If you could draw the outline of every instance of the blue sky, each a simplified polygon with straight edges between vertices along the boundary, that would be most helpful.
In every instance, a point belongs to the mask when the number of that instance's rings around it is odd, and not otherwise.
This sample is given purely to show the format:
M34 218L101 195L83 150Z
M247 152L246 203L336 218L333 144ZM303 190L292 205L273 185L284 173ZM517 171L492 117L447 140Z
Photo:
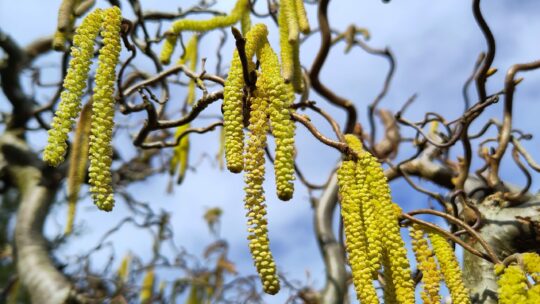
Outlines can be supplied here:
M406 118L419 119L427 110L442 113L449 119L457 117L463 109L461 86L469 75L479 52L485 50L485 42L473 19L470 1L441 0L437 1L416 0L394 1L389 4L374 1L332 1L329 10L332 27L342 31L351 23L368 28L372 37L369 44L375 47L390 47L397 59L397 68L391 88L380 107L398 109L409 96L418 92L418 101L407 111ZM218 206L224 209L220 235L230 242L230 257L242 273L254 273L247 245L242 193L243 185L242 176L218 170L208 161L202 161L195 171L190 171L183 185L175 187L173 196L165 193L169 177L163 176L133 185L128 190L140 200L149 202L156 211L161 209L172 213L171 221L175 231L175 242L194 254L199 254L212 239L202 218L206 208ZM313 285L319 289L324 281L324 270L312 230L312 214L306 192L299 182L292 202L281 202L274 196L272 174L268 174L266 183L271 246L279 268L291 278L305 281L307 271L311 272ZM513 64L532 61L540 58L540 17L540 2L531 0L499 0L482 3L483 13L497 40L497 54L493 65L500 71L489 79L488 90L492 93L502 88L505 71ZM361 122L366 122L366 106L379 92L388 66L384 59L368 55L355 48L348 54L343 53L343 44L333 49L322 73L322 81L336 92L353 100L358 107ZM0 27L23 46L37 38L54 32L59 1L0 0ZM120 202L112 213L101 213L86 199L80 206L77 221L84 233L82 238L74 239L57 254L62 258L93 246L102 234L125 216L126 209ZM320 145L299 125L297 138L299 165L311 182L323 183L339 157L335 151ZM540 72L529 72L515 93L515 127L539 134L538 114L540 91ZM112 238L119 256L130 250L145 258L151 255L150 237L126 228ZM406 210L427 205L427 199L414 193L402 182L392 183L394 200ZM218 148L218 133L192 136L191 160L197 162L202 154L214 155ZM49 236L62 232L65 219L65 205L56 205L48 220L46 229ZM208 57L207 68L211 73L216 63L213 55L220 33L204 36L201 42L201 51ZM316 34L301 48L302 64L309 67L320 42ZM180 1L141 1L144 8L175 11ZM518 184L524 179L510 161L506 161L502 176ZM342 122L344 113L312 94L311 97ZM502 102L483 113L483 122L491 117L502 118ZM536 158L540 159L537 139L524 144ZM117 122L136 124L141 122L142 116L130 118L117 114ZM137 131L136 127L114 139L121 144L130 144L126 139ZM42 148L45 141L44 133L31 137L36 148ZM269 23L271 44L277 48L277 29ZM55 54L41 60L35 64L57 63L59 56ZM186 91L179 89L173 91L173 101L181 102ZM314 123L326 134L331 135L330 130L321 120L314 118ZM224 64L230 60L232 48L230 42L223 52ZM235 1L219 1L217 8L228 10ZM307 5L311 23L315 22L315 6ZM4 96L0 93L0 110L10 109ZM270 303L283 303L283 295L276 298L265 298ZM148 62L140 61L139 68L152 71ZM103 263L106 254L97 255L95 266ZM127 147L122 153L126 159L135 152ZM128 18L133 16L126 4L122 14ZM209 107L210 113L219 113L219 104ZM212 120L199 120L194 125L203 126ZM403 146L402 155L407 156L412 150ZM172 279L173 273L162 274L162 279ZM38 100L45 101L50 95L37 95ZM50 79L58 76L49 69ZM98 6L106 6L106 1L98 1ZM194 1L182 1L181 5L188 5ZM474 124L473 131L482 126ZM462 151L456 150L453 155L459 155ZM473 88L469 96L476 96ZM532 190L539 189L536 182Z

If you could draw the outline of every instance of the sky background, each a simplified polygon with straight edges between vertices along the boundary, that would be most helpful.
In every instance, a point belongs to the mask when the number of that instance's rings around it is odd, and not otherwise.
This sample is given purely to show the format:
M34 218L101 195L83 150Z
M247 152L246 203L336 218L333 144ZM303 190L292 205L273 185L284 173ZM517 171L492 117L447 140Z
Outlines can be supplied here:
M471 1L440 0L436 1L418 0L396 1L386 4L379 1L331 1L328 14L332 28L342 31L352 24L370 29L371 37L369 45L380 48L389 46L395 55L398 66L389 92L380 107L397 110L414 93L418 94L417 100L405 114L408 119L419 120L427 110L439 112L449 120L459 116L463 109L461 90L464 81L470 74L479 52L485 51L485 43L471 13ZM193 254L200 255L207 244L214 240L202 218L208 207L219 207L223 209L221 236L229 242L231 259L242 274L253 274L254 270L247 245L243 201L243 176L219 170L206 158L200 162L201 155L208 154L213 158L218 149L218 133L191 136L191 162L200 164L188 173L183 185L175 187L172 195L165 194L169 178L166 174L131 186L129 190L138 200L150 203L154 211L164 210L172 214L171 222L175 232L174 241ZM289 202L279 202L273 191L273 169L268 167L266 184L271 247L279 269L290 278L306 282L306 272L311 274L310 284L320 289L324 282L324 269L313 232L312 213L305 188L298 181L294 198ZM497 52L493 66L500 70L488 80L488 92L493 93L502 89L505 71L513 64L537 60L540 56L540 1L528 0L483 1L482 10L497 40ZM388 66L385 59L369 55L357 48L344 55L344 44L334 47L322 72L321 80L338 94L353 100L358 107L361 122L366 122L366 106L380 91ZM0 28L23 46L40 37L53 34L56 24L56 15L60 0L39 1L35 0L0 0ZM99 212L87 198L79 206L76 223L83 236L71 240L56 253L60 260L95 246L101 235L126 215L126 209L120 200L112 213ZM335 151L320 144L299 125L297 138L299 166L310 181L320 183L325 181L340 157ZM540 89L540 71L521 75L526 77L515 92L515 126L538 136L540 127L538 121ZM119 258L130 250L146 260L151 257L151 238L128 227L111 238ZM428 206L428 200L412 191L403 181L391 183L394 200L406 210ZM133 125L128 131L117 134L115 143L125 148L120 149L122 159L128 159L135 154L128 139L136 133L144 116L124 116L117 113L116 122ZM221 34L217 32L204 36L200 43L201 56L207 57L207 71L215 72L216 59L214 53ZM46 223L46 232L49 237L62 233L67 209L64 204L56 204ZM194 1L141 1L143 8L174 12L179 5L188 8ZM311 64L319 45L318 35L314 35L301 47L301 63L308 68ZM60 54L53 54L36 61L35 65L52 65L43 76L48 83L59 79L52 66L59 63ZM525 180L508 159L504 163L503 177L519 185ZM343 123L344 114L312 93L311 97ZM173 89L171 113L178 109L185 95L184 88ZM502 119L502 101L484 112L482 122L492 117ZM30 138L36 149L42 149L46 140L45 133L35 133ZM269 25L271 45L278 49L277 28L268 20L264 20ZM230 39L223 51L224 68L228 67L233 48ZM93 266L97 269L106 262L109 252L103 251L96 255ZM536 158L540 159L539 141L523 143ZM331 136L330 128L317 117L314 122L323 133ZM226 11L235 3L231 1L218 1L216 8ZM153 73L150 63L143 60L137 62L138 68ZM315 28L315 5L307 5L310 21ZM264 298L269 303L282 303L287 295ZM46 90L35 97L42 102L47 101L52 93ZM133 14L128 5L122 0L124 17L132 18ZM5 111L11 108L0 92L0 110ZM400 152L403 158L413 153L412 147L404 145ZM194 122L194 127L207 125L215 120L202 119ZM178 275L159 272L160 279L171 280ZM220 103L216 103L208 108L209 113L218 114ZM108 2L97 0L98 7L106 7ZM469 93L474 103L476 94L473 87ZM473 124L472 132L478 130L482 124ZM539 184L534 182L532 191L536 192ZM59 201L66 195L64 189L59 195ZM461 150L454 150L453 156L461 154ZM122 59L128 58L124 50ZM472 165L478 167L478 161Z

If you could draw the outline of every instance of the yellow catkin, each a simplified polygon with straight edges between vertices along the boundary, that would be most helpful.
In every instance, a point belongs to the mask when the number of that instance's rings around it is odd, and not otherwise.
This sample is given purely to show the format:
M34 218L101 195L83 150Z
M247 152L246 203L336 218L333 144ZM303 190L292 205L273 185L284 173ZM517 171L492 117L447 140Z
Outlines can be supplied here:
M368 248L371 253L372 263L376 265L380 256L380 248L374 241L380 238L382 245L383 264L385 267L385 274L391 278L391 282L387 280L387 285L392 286L395 292L395 300L399 303L414 303L415 298L414 293L414 284L411 277L410 266L407 257L407 253L404 242L401 237L398 219L399 214L396 211L396 206L391 200L390 191L387 180L380 164L374 156L365 151L360 156L357 166L357 175L365 175L365 181L360 184L360 192L368 197L369 201L374 207L376 216L372 215L379 222L378 226L372 223L371 231L372 235L368 235L368 244L373 242L373 247ZM394 300L389 298L385 302L391 302ZM366 224L366 228L371 227Z
M540 303L540 284L536 283L538 284L535 285L527 291L527 304L536 304ZM513 302L516 303L518 302Z
M434 254L430 248L427 240L424 236L424 232L418 225L413 224L410 230L411 241L413 250L415 254L417 263L417 267L422 273L422 277L423 289L421 293L421 297L424 304L439 304L441 299L439 294L441 273L440 275L436 261L433 256Z
M468 289L464 285L460 267L452 248L445 238L438 234L429 232L429 237L437 259L446 284L450 292L453 303L467 304L470 303L469 293Z
M127 280L129 276L129 273L131 261L131 253L130 255L129 253L125 255L121 262L121 264L118 270L118 273L117 273L119 281L123 283L125 283Z
M226 163L228 170L234 173L238 173L242 171L244 166L243 161L243 100L244 92L243 94L244 83L242 71L242 66L237 52L235 50L228 75L224 88L223 112L224 122L225 144L225 153Z
M169 33L166 33L161 53L159 58L162 64L169 64L173 53L177 43L178 37L178 35Z
M218 152L216 156L218 161L218 166L220 170L223 170L225 166L224 167L224 162L225 146L224 148L225 142L225 135L224 128L221 128L219 138L219 145Z
M251 24L250 9L246 9L242 14L240 22L241 22L241 26L242 34L245 35L248 33L251 28Z
M536 253L528 252L530 253L526 253L522 254L523 262L525 269L527 272L532 278L536 284L540 284L540 256Z
M300 46L298 41L296 41L292 43L293 68L293 77L291 81L291 83L296 93L302 93L303 91L303 79L302 68L300 63L299 48Z
M103 11L103 28L101 32L103 39L103 46L100 50L99 55L99 64L96 73L95 85L93 95L93 112L91 128L90 147L90 162L89 171L91 191L94 202L100 210L111 211L114 205L114 200L112 186L112 179L110 169L112 161L112 149L111 145L114 122L114 105L115 101L113 96L115 89L115 69L119 59L119 54L121 49L120 40L121 13L119 7L113 7Z
M143 279L143 280L140 293L140 303L145 304L151 303L152 301L154 285L155 278L154 269L150 268L146 273Z
M527 299L527 280L526 276L520 266L514 265L510 265L504 269L503 274L499 278L497 282L499 286L498 292L499 302L497 303L504 304L509 304L526 303ZM461 303L460 301L455 303Z
M76 210L76 204L78 200L78 196L81 186L84 182L87 166L89 150L89 140L91 129L92 102L88 102L83 108L79 120L77 124L70 154L69 167L67 178L68 213L67 222L65 230L65 234L67 235L71 234L73 226Z
M179 144L174 147L173 152L173 157L171 158L169 172L171 176L175 175L178 169L178 175L177 183L181 184L185 176L188 166L188 160L190 143L189 140L189 134L181 137ZM190 127L190 123L177 127L175 134L175 138L176 138L185 132Z
M367 242L365 234L364 224L361 212L361 195L358 183L356 177L356 163L351 160L344 160L337 172L338 178L341 207L341 214L343 219L346 241L346 247L348 254L348 258L351 266L354 284L358 299L363 303L379 303L373 281L373 277L371 267L367 253Z
M288 13L289 5L289 0L284 0L286 1L282 1L278 16L280 49L281 61L282 64L281 73L286 82L292 81L294 73L294 61L293 50L292 46L289 42L289 11Z
M52 122L51 128L48 132L48 142L45 148L43 156L44 161L50 165L57 166L64 161L64 157L67 149L67 140L68 134L71 130L75 119L79 115L81 98L84 93L94 51L94 42L99 31L102 20L102 11L98 9L88 15L76 31L73 41L73 46L71 50L72 59L70 61L68 70L63 83L63 90L61 94L61 100Z
M176 43L176 36L183 31L195 31L202 32L230 26L238 22L242 17L245 11L249 9L249 0L238 0L235 5L235 6L229 14L225 16L217 16L207 20L203 20L181 19L173 23L167 34L160 57L161 62L165 64L170 63L170 58L174 50Z
M190 39L186 45L185 53L180 59L178 63L183 64L189 63L189 68L191 71L195 71L197 66L198 56L198 35L193 35ZM187 104L192 105L195 100L195 87L196 85L195 80L191 79L188 85L188 93L186 99Z
M302 0L293 0L296 7L296 12L298 20L298 23L300 31L304 34L308 34L310 31L310 27L306 12L304 5L304 1Z
M391 264L389 260L388 255L384 254L382 258L381 262L383 266L383 276L385 284L383 291L383 299L384 299L383 303L388 304L398 304L397 300L396 293L395 285L393 279L393 273L391 269Z
M223 115L224 119L225 147L225 155L227 167L232 173L238 173L242 171L244 166L243 153L244 142L243 133L243 116L244 80L241 62L237 51L235 49L229 73L224 86ZM268 33L266 26L257 23L246 36L246 55L249 61L253 57L256 51L265 40Z
M358 163L356 167L356 174L355 174L357 182L364 191L360 191L361 210L364 221L364 227L367 240L367 253L370 267L371 267L373 275L376 276L381 266L382 246L382 237L379 216L379 198L369 191L365 191L371 187L366 185L367 179L367 172L361 162L369 162L370 158L369 154L364 152L360 140L355 136L351 134L346 134L345 138L348 145L358 156Z
M284 11L285 11L287 15L288 31L289 29L288 35L288 39L289 43L297 42L299 37L299 27L297 13L297 8L294 0L282 0L281 3L282 7L285 7Z
M272 133L275 139L276 147L274 166L276 181L276 189L278 197L282 200L291 200L294 190L294 142L295 126L291 118L291 106L294 101L294 93L291 86L285 83L283 79L280 75L278 58L268 43L265 43L259 51L258 56L260 62L262 75L260 76L261 86L267 90L267 97L270 101L269 110Z
M269 246L266 211L263 185L265 169L265 154L264 149L266 145L266 134L268 130L267 112L268 104L264 96L258 96L262 93L257 90L251 100L251 113L249 122L250 136L246 147L245 200L245 207L247 210L249 236L248 237L250 250L256 267L262 282L264 291L269 294L275 294L280 290L279 279L276 273L276 267Z
M58 15L58 22L56 31L53 38L52 45L54 50L60 51L64 51L66 42L71 36L73 32L73 28L75 23L75 17L74 13L76 8L76 6L80 4L80 0L63 0L59 8Z

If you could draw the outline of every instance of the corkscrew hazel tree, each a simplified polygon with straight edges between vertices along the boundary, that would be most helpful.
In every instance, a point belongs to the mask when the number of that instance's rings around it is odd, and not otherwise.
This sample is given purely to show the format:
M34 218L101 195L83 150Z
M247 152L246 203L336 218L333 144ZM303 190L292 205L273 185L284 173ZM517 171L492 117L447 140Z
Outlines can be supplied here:
M509 263L505 258L509 251L536 250L539 246L522 248L538 241L532 238L516 246L510 241L503 241L502 250L492 249L493 240L518 239L537 232L538 222L528 185L519 192L498 176L499 163L507 146L513 146L512 156L521 170L527 174L521 160L538 172L538 167L519 143L529 137L511 127L512 92L523 78L513 79L515 72L540 68L540 63L518 64L509 70L504 89L498 93L486 92L485 81L497 70L490 66L494 56L494 45L489 36L489 27L483 22L478 0L473 0L474 14L488 42L488 49L471 76L479 94L478 103L471 105L467 99L464 115L450 120L431 114L422 122L408 122L400 110L399 115L381 115L385 129L381 143L374 113L387 91L395 67L390 49L376 50L366 45L367 32L352 25L345 31L327 21L328 1L318 1L317 36L321 35L321 46L313 64L307 71L310 81L302 82L299 57L299 34L309 31L303 0L251 1L238 1L229 15L198 21L181 18L166 35L163 61L168 62L182 30L204 31L240 22L247 39L246 50L239 50L233 66L225 87L224 114L229 143L237 141L237 163L231 171L244 171L250 249L265 292L273 294L281 287L270 248L263 187L266 140L272 135L276 140L275 172L278 197L285 200L292 196L294 172L294 127L291 117L306 126L317 139L343 153L343 162L337 173L347 254L357 295L365 303L411 303L414 299L408 266L398 224L405 226L415 223L411 230L412 243L423 278L422 300L426 303L440 302L438 272L442 272L454 303L469 302L456 270L458 265L446 237L466 248L465 284L474 285L469 265L481 265L480 293L471 288L472 300L493 298L496 293L481 286L492 263L498 263L500 302L539 303L538 255L530 252ZM121 35L131 55L119 72L117 101L123 114L144 113L149 117L134 141L142 149L176 146L170 170L187 166L185 149L188 137L167 143L163 137L183 134L189 127L193 133L205 133L220 125L220 120L205 128L192 128L194 119L211 103L221 98L222 75L212 75L208 66L199 74L194 73L196 67L195 38L205 36L195 33L187 43L181 67L161 68L155 47L163 35L152 31L149 23L162 25L173 18L201 12L215 14L206 0L196 7L174 13L158 12L142 9L140 1L119 1L131 5L135 13L133 21L125 20ZM67 286L70 295L75 292L54 266L47 270L58 275L54 280L42 280L47 286L36 282L32 263L25 262L25 246L39 247L42 242L34 228L44 221L41 212L28 212L28 205L43 192L52 198L58 176L68 176L68 196L71 209L79 185L84 181L86 149L76 139L90 139L76 131L70 154L70 169L23 166L17 161L10 163L11 135L13 131L33 132L36 125L48 130L43 114L56 105L55 97L48 103L40 102L40 92L26 98L8 92L25 90L12 83L16 73L31 65L33 76L39 66L31 61L44 50L33 45L20 49L21 57L13 53L13 43L0 31L0 48L8 54L0 66L2 87L13 106L13 117L7 117L5 134L0 137L0 183L10 194L13 183L21 193L20 211L16 223L17 264L23 265L18 275L31 292L48 301L53 293L60 294L53 285ZM88 68L84 68L95 55L93 43L98 32L102 32L99 69L94 94L101 103L93 115L102 121L92 129L93 159L100 164L92 167L90 175L94 200L103 209L112 209L112 191L110 173L110 145L114 104L114 60L102 59L115 56L110 41L120 37L120 33L107 36L110 13L98 10L80 25L73 43L73 57L68 74L44 158L53 165L61 163L65 154L67 136L78 113L86 87ZM345 52L358 45L369 53L388 57L391 67L383 90L368 108L369 121L357 121L355 111L359 104L341 97L318 78L327 54L342 42L346 43ZM463 230L456 234L417 219L415 211L406 214L393 203L386 179L407 178L407 174L419 176L451 190L449 197L428 193L439 201L444 212L438 214ZM312 199L318 236L328 269L327 286L312 298L322 303L342 303L347 289L344 267L343 254L328 221L332 213L331 195L323 195L320 200ZM462 141L464 148L482 135L472 136L466 129L499 96L506 98L503 126L493 120L481 130L486 130L493 124L501 130L500 137L486 141L501 146L493 156L483 143L479 147L488 172L475 175L489 178L486 184L469 172L472 152L454 163L450 146ZM57 48L70 40L77 20L95 1L64 0L65 8L54 44ZM219 295L207 295L219 289L217 276L205 274L188 278L195 301L220 301ZM252 11L257 18L278 19L282 55L279 63L266 38L267 30L256 24L250 33ZM417 131L413 144L419 151L419 157L394 163L401 140L396 125L412 127ZM519 227L520 236L508 237L508 231L490 234L490 227L500 218L482 210L483 206L498 209L492 195L511 208L499 208L500 214L511 213L504 221ZM158 160L147 156L159 153L152 149L128 164L118 160L117 180L124 184L130 166L155 171ZM339 124L319 106L319 97L348 111L345 131L357 134L343 136ZM307 115L298 113L308 110L318 111L331 125L338 141L325 136ZM183 70L190 78L186 98L170 91L170 85L178 83L166 77ZM140 88L151 94L156 85L169 94L140 103L134 93ZM336 193L335 179L324 185L312 185L303 176L302 181L311 190L326 188L325 193ZM163 300L163 284L157 293L152 286L140 294L151 292L142 302ZM135 257L133 272L142 275L156 264L156 259L143 266ZM143 56L154 63L156 73L141 70L136 61ZM179 121L169 110L186 99ZM136 280L119 275L119 286L127 286ZM197 103L193 103L196 87L204 93ZM467 253L484 260L471 263L467 262ZM307 302L314 302L301 290L296 295ZM295 104L293 91L302 92L302 98ZM38 206L44 209L51 199L41 199ZM26 141L24 134L16 133L17 143ZM435 127L427 133L422 128L431 122ZM389 164L383 175L379 161ZM39 261L47 261L46 249L42 252ZM99 18L92 31L91 16ZM39 89L42 84L32 78L32 85ZM431 243L423 237L425 233L433 235ZM523 204L526 214L513 207ZM151 227L154 218L149 214L147 227ZM153 246L156 255L160 254L157 242ZM0 259L7 252L0 245ZM0 302L4 299L5 289L0 291ZM237 120L234 134L229 127ZM123 293L123 287L114 290L114 294ZM358 138L366 140L365 150ZM282 288L292 289L288 281ZM148 177L143 169L138 176ZM29 214L36 219L25 221ZM457 220L461 215L467 224ZM19 240L26 233L29 239ZM157 240L165 236L158 232ZM126 301L137 301L133 296Z

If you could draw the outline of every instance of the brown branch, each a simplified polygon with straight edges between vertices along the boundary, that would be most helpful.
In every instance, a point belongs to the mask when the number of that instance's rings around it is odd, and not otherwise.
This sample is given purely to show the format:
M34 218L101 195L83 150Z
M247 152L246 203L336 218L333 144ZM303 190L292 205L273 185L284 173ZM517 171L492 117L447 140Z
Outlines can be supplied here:
M347 113L347 118L344 129L344 133L353 133L357 118L357 113L353 103L349 100L341 97L337 95L323 84L321 82L319 78L320 73L329 53L331 46L331 32L328 20L327 12L328 8L329 0L320 0L318 8L318 18L321 36L321 46L313 63L309 74L312 87L317 92L333 104L344 109Z
M421 220L414 217L408 214L404 213L400 215L402 218L423 226L428 229L440 234L458 244L471 253L490 262L495 263L495 261L499 261L499 259L493 260L491 256L485 253L483 253L477 250L458 237L438 226L432 223Z
M505 82L505 89L504 112L502 126L501 131L500 129L498 140L499 144L495 152L490 157L489 164L490 162L490 171L488 177L489 186L495 187L500 181L499 172L500 163L510 141L512 129L513 109L513 100L515 87L517 83L515 79L516 74L521 71L531 71L540 68L540 60L532 62L523 64L516 64L509 68L506 75Z

